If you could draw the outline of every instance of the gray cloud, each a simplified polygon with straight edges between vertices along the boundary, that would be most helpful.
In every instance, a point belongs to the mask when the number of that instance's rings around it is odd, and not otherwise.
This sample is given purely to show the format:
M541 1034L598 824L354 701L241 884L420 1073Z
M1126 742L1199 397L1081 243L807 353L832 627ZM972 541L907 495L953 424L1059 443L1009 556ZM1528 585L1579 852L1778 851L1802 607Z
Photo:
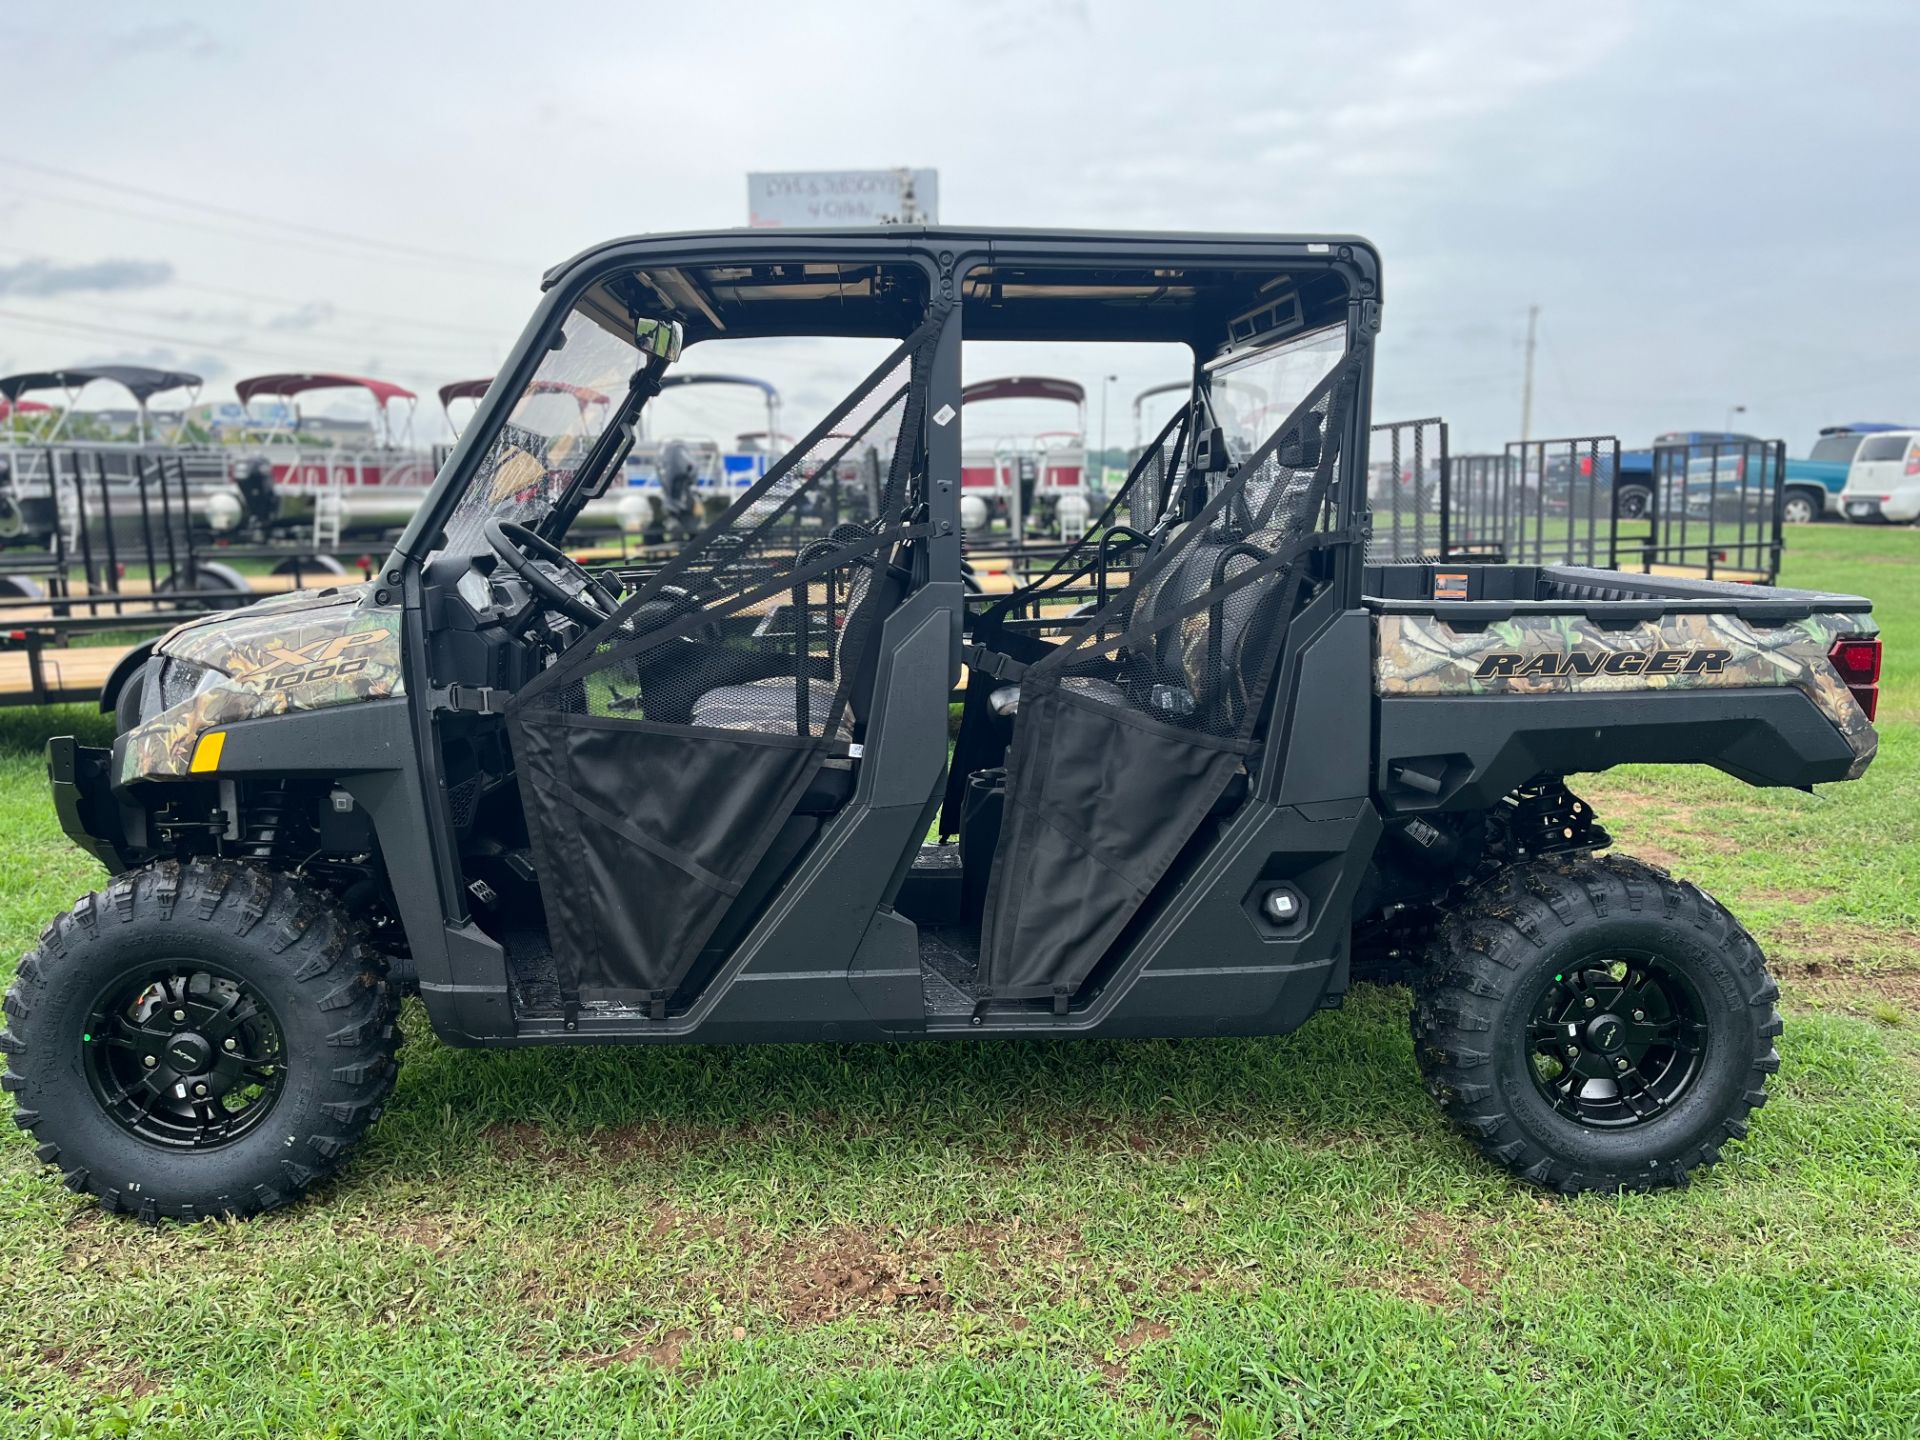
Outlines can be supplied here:
M145 289L167 284L174 276L174 267L166 261L115 259L69 264L35 258L0 268L0 295L27 298L48 298L67 294L112 292Z
M264 323L265 329L286 333L299 333L312 330L332 320L335 314L334 306L324 300L304 303L291 311L269 317Z
M182 55L196 60L218 56L225 48L212 31L197 21L184 20L144 25L106 36L100 43L100 52L110 58L136 58L154 55Z

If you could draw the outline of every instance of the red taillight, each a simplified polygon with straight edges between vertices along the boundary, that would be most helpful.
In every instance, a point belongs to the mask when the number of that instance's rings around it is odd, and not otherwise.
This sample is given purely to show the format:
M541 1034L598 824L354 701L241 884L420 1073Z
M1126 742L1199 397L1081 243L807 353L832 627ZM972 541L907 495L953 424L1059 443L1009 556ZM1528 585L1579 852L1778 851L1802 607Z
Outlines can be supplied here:
M1920 473L1920 452L1915 452L1906 462L1904 473L1908 476L1913 476Z
M1882 641L1877 637L1851 637L1838 640L1830 647L1828 659L1870 721L1876 719L1878 690L1882 659Z

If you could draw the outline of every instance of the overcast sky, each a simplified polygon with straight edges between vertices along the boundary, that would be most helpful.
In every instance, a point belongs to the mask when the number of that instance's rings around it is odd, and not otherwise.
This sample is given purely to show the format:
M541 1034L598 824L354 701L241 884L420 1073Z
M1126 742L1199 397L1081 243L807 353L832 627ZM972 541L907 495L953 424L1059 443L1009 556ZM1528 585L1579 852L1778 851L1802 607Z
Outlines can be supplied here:
M1541 306L1533 433L1625 436L1726 423L1805 447L1823 423L1920 419L1920 5L1911 1L1712 4L1148 4L1028 0L997 4L358 4L75 4L6 0L0 22L0 372L118 358L201 370L220 399L238 376L278 368L344 368L430 388L495 368L519 331L543 268L608 235L743 224L748 170L914 165L939 169L942 221L971 224L1361 232L1384 252L1387 298L1375 417L1447 416L1458 453L1518 434L1526 308ZM1131 394L1178 371L1165 353L1049 353L1020 368L1074 374L1097 398L1111 373L1113 443L1126 439ZM752 357L789 394L788 422L815 419L852 362L789 348ZM746 395L701 401L715 430L758 428Z

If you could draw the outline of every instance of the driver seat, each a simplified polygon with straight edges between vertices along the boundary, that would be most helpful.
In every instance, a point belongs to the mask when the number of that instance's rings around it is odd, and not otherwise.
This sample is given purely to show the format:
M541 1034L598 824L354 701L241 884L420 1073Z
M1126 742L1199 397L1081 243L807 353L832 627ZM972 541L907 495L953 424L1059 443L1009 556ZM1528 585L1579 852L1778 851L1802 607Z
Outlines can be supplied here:
M843 678L848 682L847 702L830 738L850 745L863 728L876 681L880 646L876 643L862 643L853 676L844 675L846 641L856 629L868 631L868 642L877 641L877 628L905 598L911 583L911 570L894 562L890 552L882 552L853 561L853 574L832 642L831 678L808 678L807 712L816 725L829 714ZM798 677L786 675L718 687L704 693L693 703L691 721L697 727L791 735L798 734ZM829 814L838 810L853 793L854 776L851 758L836 757L825 760L796 808L801 814Z

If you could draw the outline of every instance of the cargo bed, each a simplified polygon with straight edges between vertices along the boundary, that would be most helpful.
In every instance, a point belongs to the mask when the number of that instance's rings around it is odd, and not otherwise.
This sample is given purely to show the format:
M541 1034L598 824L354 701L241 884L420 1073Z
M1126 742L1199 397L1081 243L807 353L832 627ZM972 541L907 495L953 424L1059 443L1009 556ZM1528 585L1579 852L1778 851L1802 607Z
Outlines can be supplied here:
M1621 763L1706 763L1756 785L1797 786L1857 777L1870 762L1878 745L1871 721L1879 652L1868 599L1854 596L1556 566L1442 564L1368 567L1364 590L1374 629L1373 692L1377 715L1374 781L1382 805L1395 812L1484 808L1532 776L1602 770ZM1836 661L1856 657L1842 642L1866 642L1872 670L1841 673Z

